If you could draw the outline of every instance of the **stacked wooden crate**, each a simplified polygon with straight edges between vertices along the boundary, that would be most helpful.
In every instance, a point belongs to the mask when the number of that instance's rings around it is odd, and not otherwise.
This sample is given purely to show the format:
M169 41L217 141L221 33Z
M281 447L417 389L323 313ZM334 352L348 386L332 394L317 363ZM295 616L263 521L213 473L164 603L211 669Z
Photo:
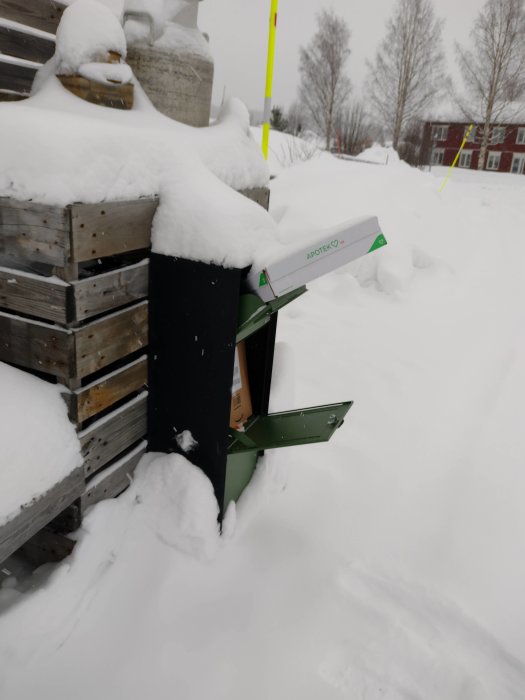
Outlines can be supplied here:
M0 359L63 385L71 419L76 425L84 459L84 489L76 503L72 527L78 524L82 511L99 500L116 495L127 486L128 478L145 450L148 323L148 255L152 219L157 206L157 198L91 204L72 204L64 207L0 198Z

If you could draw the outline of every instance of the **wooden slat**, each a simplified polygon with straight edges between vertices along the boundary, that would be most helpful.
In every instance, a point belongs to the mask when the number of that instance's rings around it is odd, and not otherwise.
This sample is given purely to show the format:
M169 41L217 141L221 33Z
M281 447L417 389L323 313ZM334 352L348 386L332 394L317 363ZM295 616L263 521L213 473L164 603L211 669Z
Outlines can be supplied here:
M120 84L107 84L94 81L78 75L58 75L57 77L65 88L78 97L93 104L100 105L116 109L130 110L133 106L134 94L134 87L132 83Z
M10 90L28 95L31 89L36 71L36 69L30 66L16 64L0 60L0 90Z
M127 396L139 390L147 384L147 357L145 356L132 363L100 379L84 388L78 390L68 397L71 399L71 418L80 423L96 415Z
M73 346L73 337L70 331L8 314L0 311L0 360L65 378L69 377L72 368L71 357Z
M80 262L116 254L129 252L149 247L152 220L158 204L158 198L144 198L137 200L91 204L71 204L72 245L72 261Z
M51 0L0 0L0 17L51 33L55 33L65 7L62 3Z
M0 51L1 53L39 63L44 63L53 56L55 49L55 44L52 40L33 34L29 34L25 32L9 27L0 26Z
M44 263L50 265L63 266L67 263L69 255L69 209L62 207L17 200L0 196L0 255L5 255L15 260Z
M25 505L20 513L0 528L0 562L4 560L20 547L32 536L81 496L84 490L84 474L82 468L78 468L35 501Z
M123 492L130 485L130 479L142 457L146 453L147 444L144 440L137 447L132 450L122 458L93 478L88 484L81 498L81 509L83 512L87 508L94 505L102 500L112 498Z
M73 282L73 293L75 305L74 317L77 321L81 321L146 297L148 292L148 260L144 262L99 275L83 280Z
M84 377L136 351L146 347L148 342L148 305L146 301L90 323L75 331L75 376Z
M40 277L15 270L0 267L0 307L8 310L38 317L50 321L64 324L68 322L67 309L68 286L50 278Z
M29 95L2 89L0 89L0 102L14 102L26 99Z
M84 471L86 478L96 472L146 434L147 426L147 392L143 392L140 396L132 400L127 404L106 416L78 435L84 460Z

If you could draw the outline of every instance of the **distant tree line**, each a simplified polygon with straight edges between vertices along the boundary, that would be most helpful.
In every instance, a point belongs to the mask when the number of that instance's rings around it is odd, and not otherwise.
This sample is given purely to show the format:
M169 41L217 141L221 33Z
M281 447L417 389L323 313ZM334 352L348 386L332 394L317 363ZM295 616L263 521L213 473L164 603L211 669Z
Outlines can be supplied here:
M492 138L491 127L505 116L508 120L511 107L525 98L525 0L487 0L475 21L471 33L471 49L456 45L456 56L465 85L459 94L446 74L442 37L444 21L436 16L433 0L398 0L387 23L385 34L372 61L367 62L368 73L360 99L352 98L352 87L348 71L351 33L347 23L332 10L323 10L317 16L317 28L309 43L300 48L299 64L300 82L297 99L286 113L280 105L273 108L271 124L275 129L297 135L311 131L324 140L325 148L354 156L376 140L390 143L406 161L417 164L421 156L422 122L445 97L455 104L467 120L483 122L475 137L481 146L480 168Z

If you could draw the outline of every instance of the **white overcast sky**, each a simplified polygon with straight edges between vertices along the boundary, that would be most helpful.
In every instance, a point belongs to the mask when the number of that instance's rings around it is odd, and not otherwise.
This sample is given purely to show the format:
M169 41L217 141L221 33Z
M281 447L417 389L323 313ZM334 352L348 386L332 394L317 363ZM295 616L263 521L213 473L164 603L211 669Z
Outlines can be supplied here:
M199 27L210 35L210 45L215 61L214 104L220 104L224 88L227 96L236 96L242 99L250 109L262 110L264 94L270 0L202 0L199 11ZM333 8L337 14L345 18L351 30L351 54L348 64L348 71L354 86L354 92L358 94L366 71L365 60L373 58L376 48L384 35L386 21L397 3L393 0L280 0L279 4L273 103L288 106L295 99L298 81L298 62L299 46L307 44L315 30L315 15L319 10ZM474 19L486 0L434 0L437 15L445 19L444 38L449 70L454 78L457 74L453 50L454 40L466 43Z

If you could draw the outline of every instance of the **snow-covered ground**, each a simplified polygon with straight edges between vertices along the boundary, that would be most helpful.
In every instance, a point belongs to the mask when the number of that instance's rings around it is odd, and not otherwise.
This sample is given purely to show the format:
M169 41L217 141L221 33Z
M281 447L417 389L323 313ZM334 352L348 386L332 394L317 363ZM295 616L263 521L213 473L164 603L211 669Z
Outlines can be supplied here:
M414 170L390 157L386 168L319 155L281 170L272 183L272 212L282 243L294 243L305 234L353 216L377 213L390 245L312 284L308 293L281 312L272 404L280 409L354 399L356 405L330 443L269 453L219 539L215 523L217 507L208 481L182 457L158 457L142 465L132 486L120 499L96 505L85 521L75 553L37 590L21 594L12 579L0 594L0 697L4 700L74 698L78 700L268 699L431 700L522 700L525 696L525 512L523 508L525 436L522 426L522 398L525 393L524 178L455 173L441 195L435 175ZM272 135L274 148L285 136Z

